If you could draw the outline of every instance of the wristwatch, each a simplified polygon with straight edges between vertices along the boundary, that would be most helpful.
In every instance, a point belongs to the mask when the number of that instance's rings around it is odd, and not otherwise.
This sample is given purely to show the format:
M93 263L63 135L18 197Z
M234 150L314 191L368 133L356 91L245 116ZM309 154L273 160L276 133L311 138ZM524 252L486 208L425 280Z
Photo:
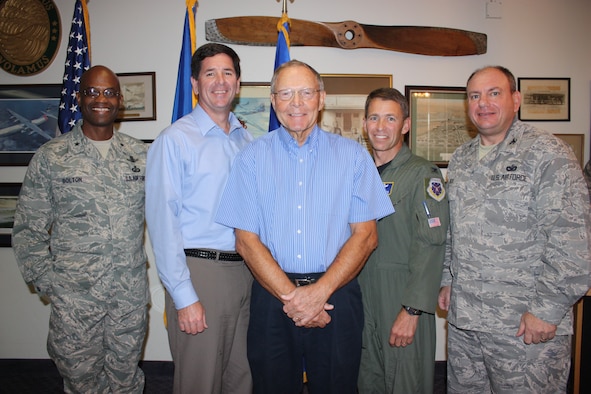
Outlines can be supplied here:
M413 307L405 306L403 304L403 308L407 311L408 314L413 316L417 316L422 314L422 311L417 309L411 308Z

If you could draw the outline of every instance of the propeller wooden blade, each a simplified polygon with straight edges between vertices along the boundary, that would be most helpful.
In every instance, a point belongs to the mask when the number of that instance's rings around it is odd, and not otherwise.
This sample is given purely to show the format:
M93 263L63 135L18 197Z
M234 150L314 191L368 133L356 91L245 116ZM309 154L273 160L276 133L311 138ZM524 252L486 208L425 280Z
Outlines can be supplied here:
M456 29L439 27L404 26L388 26L366 25L351 21L332 23L291 19L290 42L292 46L315 46L334 47L346 49L372 48L432 56L459 56L485 54L487 50L487 34ZM242 16L207 20L205 24L207 40L232 44L260 46L275 46L277 41L277 23L280 18L263 16Z

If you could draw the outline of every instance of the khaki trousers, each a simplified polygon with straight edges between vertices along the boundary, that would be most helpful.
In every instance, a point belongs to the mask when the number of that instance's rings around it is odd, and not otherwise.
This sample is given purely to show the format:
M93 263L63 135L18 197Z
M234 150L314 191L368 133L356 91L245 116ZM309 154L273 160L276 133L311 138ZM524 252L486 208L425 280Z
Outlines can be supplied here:
M250 394L252 390L252 380L246 353L246 338L250 312L250 295L253 277L243 261L229 262L187 257L187 265L190 271L193 285L205 309L206 320L209 328L196 335L185 334L178 327L177 313L172 299L167 292L165 301L168 324L169 344L175 366L174 379L174 394L206 394Z

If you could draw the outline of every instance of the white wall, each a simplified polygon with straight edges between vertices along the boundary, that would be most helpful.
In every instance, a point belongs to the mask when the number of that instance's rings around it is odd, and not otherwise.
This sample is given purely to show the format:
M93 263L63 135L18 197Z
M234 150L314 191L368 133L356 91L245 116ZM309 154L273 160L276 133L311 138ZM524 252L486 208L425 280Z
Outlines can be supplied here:
M538 122L538 126L555 133L585 134L585 161L589 158L591 51L588 40L591 35L591 3L587 0L506 0L501 3L502 19L486 19L485 14L486 0L366 0L362 1L296 0L288 5L290 18L329 22L352 20L365 24L438 26L477 31L488 35L488 51L485 55L462 57L431 57L369 49L345 50L334 48L292 47L291 57L308 62L321 73L366 74L393 74L393 86L403 92L406 85L463 86L469 74L476 68L490 64L501 64L512 70L517 77L571 77L571 122ZM118 72L156 71L157 85L157 120L148 122L126 122L121 124L120 131L145 139L152 139L170 123L184 18L185 1L181 0L88 0L91 31L92 65L103 64ZM49 311L22 281L11 248L0 249L0 358L47 358L45 343ZM269 0L201 0L197 15L197 45L205 43L204 21L213 18L250 15L281 16L281 3ZM146 360L170 360L162 315L163 294L155 270L151 247L147 245L150 258L150 277L153 300L145 356ZM62 19L62 43L53 64L41 74L28 77L18 77L0 70L0 84L61 83L67 38L75 0L54 0ZM273 72L274 47L234 46L242 58L243 82L268 82ZM25 167L0 167L0 182L21 182L24 176ZM445 360L445 341L444 320L439 318L437 360Z

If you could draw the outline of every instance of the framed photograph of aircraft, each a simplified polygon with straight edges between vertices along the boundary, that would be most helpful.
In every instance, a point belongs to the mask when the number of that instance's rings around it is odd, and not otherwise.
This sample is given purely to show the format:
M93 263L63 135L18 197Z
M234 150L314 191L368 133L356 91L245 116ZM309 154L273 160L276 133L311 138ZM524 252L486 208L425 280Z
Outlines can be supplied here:
M39 84L35 85L0 85L0 166L27 166L34 152L43 144L58 135L59 135L57 121L60 98L61 84Z
M116 121L120 122L127 121L137 121L156 120L156 87L155 72L143 72L139 73L117 73L119 80L123 97L123 101Z
M242 82L239 94L235 98L233 104L233 112L243 124L250 133L256 138L268 133L269 117L271 104L270 99L270 84L261 82Z

